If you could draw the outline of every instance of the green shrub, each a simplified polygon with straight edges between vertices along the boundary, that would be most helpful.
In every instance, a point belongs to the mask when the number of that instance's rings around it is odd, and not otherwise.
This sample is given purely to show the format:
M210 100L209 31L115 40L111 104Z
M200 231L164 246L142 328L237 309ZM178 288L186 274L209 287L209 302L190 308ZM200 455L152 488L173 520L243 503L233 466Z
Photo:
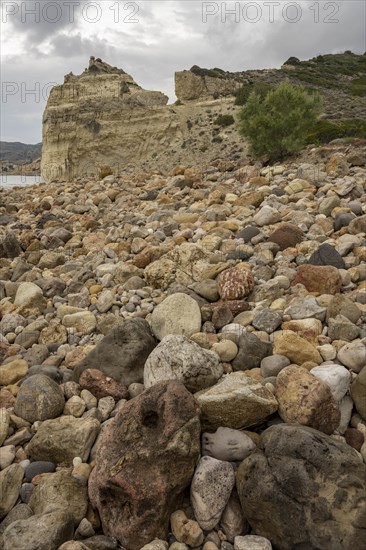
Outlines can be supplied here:
M353 119L348 119L333 121L328 120L318 120L310 131L307 136L307 143L321 144L326 143L339 138L366 138L366 121Z
M262 100L257 93L252 93L246 104L239 113L239 130L242 136L248 139L250 152L257 157L267 157L270 161L279 160L288 154L300 150L306 143L306 138L322 109L321 95L315 93L309 94L303 87L291 85L287 80L280 84Z
M235 121L232 115L218 115L214 122L215 125L220 125L218 126L226 127L232 125Z
M242 86L236 91L234 104L236 105L243 106L247 101L251 92L252 92L252 86L247 84Z
M225 73L222 69L214 68L216 69L208 69L202 68L196 65L193 65L190 70L193 73L198 76L205 77L205 76L217 78L223 78Z
M289 60L285 61L285 65L299 65L301 63L299 59L296 57L293 56L289 58L287 59Z
M254 92L258 94L262 100L273 88L269 83L263 82L258 82L256 83L252 83L244 85L237 90L236 94L235 105L241 105L239 106L245 105L251 93Z

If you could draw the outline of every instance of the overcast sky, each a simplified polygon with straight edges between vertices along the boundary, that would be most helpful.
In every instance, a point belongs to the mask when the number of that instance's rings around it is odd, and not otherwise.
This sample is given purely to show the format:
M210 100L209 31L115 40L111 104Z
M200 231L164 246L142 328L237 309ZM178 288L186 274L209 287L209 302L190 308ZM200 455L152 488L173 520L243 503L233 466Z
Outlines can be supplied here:
M70 72L80 74L88 64L89 57L93 55L125 70L144 88L163 91L174 102L174 71L188 69L194 64L208 68L218 67L233 71L262 68L279 68L288 57L295 56L303 60L325 53L335 53L351 50L355 53L364 53L366 49L365 27L366 23L366 2L362 0L311 1L265 0L238 2L183 0L147 0L143 1L107 0L1 0L1 140L34 143L41 141L42 117L49 91L53 84L62 83L64 75Z

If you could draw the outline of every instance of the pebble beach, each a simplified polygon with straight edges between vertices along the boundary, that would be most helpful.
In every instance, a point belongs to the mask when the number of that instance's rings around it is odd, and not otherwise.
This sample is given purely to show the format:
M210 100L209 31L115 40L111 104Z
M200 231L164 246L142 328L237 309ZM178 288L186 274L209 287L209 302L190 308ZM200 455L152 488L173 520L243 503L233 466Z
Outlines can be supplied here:
M307 149L292 159L269 166L219 159L207 165L175 166L171 171L139 170L104 177L0 190L0 549L5 550L199 550L366 550L366 146L364 140Z

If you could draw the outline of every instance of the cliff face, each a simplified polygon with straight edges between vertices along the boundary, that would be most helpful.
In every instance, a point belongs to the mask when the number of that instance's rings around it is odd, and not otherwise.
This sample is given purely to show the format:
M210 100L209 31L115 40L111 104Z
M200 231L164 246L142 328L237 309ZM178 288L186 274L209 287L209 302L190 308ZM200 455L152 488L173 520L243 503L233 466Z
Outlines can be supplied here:
M119 164L139 161L149 147L151 140L165 140L172 139L176 132L176 125L166 107L168 99L163 93L143 90L130 75L99 60L91 59L88 67L81 76L67 75L63 85L54 87L51 92L43 118L42 177L44 181L61 180L69 180L81 174L96 174L101 165L109 164L115 170Z
M176 95L179 101L173 105L167 105L168 98L161 92L144 90L124 71L92 57L86 70L80 76L66 75L64 84L52 89L43 118L43 141L41 171L43 181L67 181L83 175L97 175L109 170L115 174L129 167L148 168L168 168L179 163L191 164L209 161L223 155L230 160L245 159L245 146L234 124L222 128L215 122L218 115L236 115L240 108L234 104L236 91L241 87L264 82L274 86L287 78L294 83L318 89L324 97L325 117L329 119L366 119L362 84L366 75L366 57L346 52L342 54L321 56L304 63L291 57L280 69L249 70L242 72L229 72L218 69L202 69L196 66L175 74Z
M202 75L197 74L191 71L181 71L175 73L175 90L177 98L181 101L212 99L216 99L220 97L233 96L240 86L239 82L233 79L220 78L216 76Z
M69 181L79 176L104 174L109 170L115 174L127 168L140 167L168 167L181 163L195 163L207 158L216 158L225 147L229 155L239 155L242 143L234 125L224 129L215 126L214 122L219 114L235 113L233 88L229 86L231 95L215 101L211 93L193 93L194 102L167 106L168 97L160 92L146 91L137 84L130 75L97 59L91 58L88 68L80 76L66 75L64 84L52 89L43 118L43 141L41 175L43 181ZM186 88L186 83L182 81L181 89ZM190 93L182 92L185 98ZM215 88L211 83L210 90Z

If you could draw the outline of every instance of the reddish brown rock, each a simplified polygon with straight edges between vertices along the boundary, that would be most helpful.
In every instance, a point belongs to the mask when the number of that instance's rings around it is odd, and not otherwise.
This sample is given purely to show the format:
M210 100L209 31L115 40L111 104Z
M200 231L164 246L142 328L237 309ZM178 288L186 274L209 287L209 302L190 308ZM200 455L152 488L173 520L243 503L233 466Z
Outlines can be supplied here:
M337 268L332 266L316 266L308 264L304 264L298 267L296 275L292 282L292 285L301 284L310 292L315 292L321 294L335 294L339 293L342 286L342 280Z
M311 427L330 435L338 427L340 420L340 411L328 385L311 374L305 368L292 365L284 368L277 376L276 391L276 395L279 406L279 413L281 417L286 423L293 424L299 424Z
M357 429L353 428L347 428L347 429L344 434L344 436L348 445L349 445L355 449L359 452L360 452L362 447L365 440L364 435L362 432Z
M150 250L144 250L135 255L133 259L133 263L135 266L143 269L144 268L153 261L152 259L152 255Z
M250 304L244 300L228 300L226 301L220 300L213 303L208 303L201 306L201 313L203 321L210 321L214 319L214 314L217 310L221 311L222 307L225 306L225 311L227 307L231 312L233 317L244 311L250 310ZM220 314L216 313L215 317Z
M82 389L87 389L98 399L108 396L112 396L117 401L121 399L128 399L128 389L124 385L120 383L96 369L87 369L80 375L79 383Z
M96 456L96 464L89 479L89 494L93 506L98 509L102 524L104 534L116 537L125 548L132 550L140 548L155 538L166 539L171 513L178 508L183 491L191 481L200 451L200 431L199 408L193 396L187 391L182 383L175 381L166 381L155 385L127 403L103 432Z
M0 363L9 357L16 355L20 350L21 348L22 347L18 344L13 344L11 345L0 342Z
M236 300L241 299L250 294L250 293L254 287L254 279L250 269L241 269L234 267L225 270L221 272L217 279L219 295L224 300Z
M219 329L228 324L233 320L233 315L229 307L229 306L224 303L213 309L212 318L212 322L217 329Z
M3 388L0 392L0 409L5 408L5 409L13 407L16 399L11 392Z
M280 250L284 250L290 247L294 247L301 242L303 235L303 231L298 227L294 225L289 223L285 223L269 235L268 240L275 243L279 245Z

